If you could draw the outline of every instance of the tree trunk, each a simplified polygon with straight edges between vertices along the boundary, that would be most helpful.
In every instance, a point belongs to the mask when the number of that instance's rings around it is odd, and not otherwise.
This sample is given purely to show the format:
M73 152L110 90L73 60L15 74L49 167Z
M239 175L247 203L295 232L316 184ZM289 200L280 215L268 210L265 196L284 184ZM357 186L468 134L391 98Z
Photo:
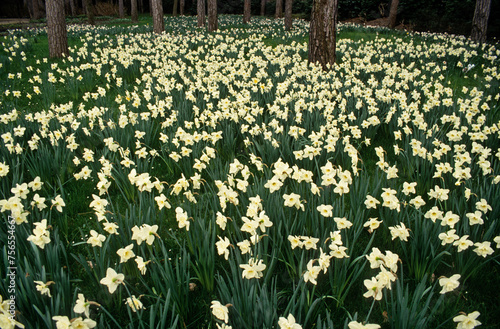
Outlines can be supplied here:
M471 39L476 42L482 43L486 41L487 29L488 21L490 13L491 0L476 0L476 5L472 25L471 35Z
M160 34L164 31L163 10L162 5L162 1L160 0L152 0L152 7L151 9L153 21L153 29L154 33Z
M177 16L177 10L178 4L178 0L174 0L173 7L173 16Z
M308 54L309 63L319 63L325 71L333 67L336 57L336 30L337 8L338 0L314 0L312 10L310 25L309 44Z
M198 22L197 26L200 27L201 27L205 26L205 17L206 7L205 0L197 0L197 16Z
M124 18L125 16L124 4L124 0L118 0L119 8L119 16L120 18Z
M182 16L184 15L185 1L186 0L180 0L180 15Z
M275 18L282 18L283 16L283 0L276 0L276 7Z
M31 1L33 13L33 18L34 20L38 20L38 19L42 18L42 12L40 7L39 0L33 0Z
M215 31L218 29L217 10L217 0L207 0L208 20L208 31L211 32Z
M390 9L389 18L389 25L388 23L389 28L395 28L396 24L397 12L398 8L399 0L392 0Z
M77 15L76 10L75 0L69 0L71 15L71 16L75 16Z
M85 5L87 13L88 21L89 24L91 25L95 25L95 18L94 7L92 1L93 0L85 0Z
M285 0L285 27L286 31L290 31L292 28L292 4L293 0Z
M138 22L138 15L137 0L131 0L131 18L132 22Z
M64 11L64 0L46 0L47 26L47 31L49 50L49 54L51 58L57 57L61 57L68 54L68 47L66 25Z
M249 23L250 23L251 17L251 0L244 0L244 9L243 22L244 24Z
M24 0L24 4L28 11L30 19L33 19L34 15L33 14L33 7L31 2L33 1L31 0Z
M261 16L265 16L265 12L267 1L265 0L261 0L261 5L260 14Z

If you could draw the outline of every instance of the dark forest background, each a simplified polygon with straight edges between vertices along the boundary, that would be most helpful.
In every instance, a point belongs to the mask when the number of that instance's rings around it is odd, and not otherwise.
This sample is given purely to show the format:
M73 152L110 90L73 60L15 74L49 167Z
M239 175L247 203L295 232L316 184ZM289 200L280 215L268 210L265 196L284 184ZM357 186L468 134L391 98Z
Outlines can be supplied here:
M398 24L402 24L416 31L445 32L456 34L469 35L475 7L476 0L400 0L398 10ZM368 21L388 16L391 0L338 0L339 4L338 11L338 17L340 21L357 18ZM2 0L0 4L0 17L24 17L29 18L29 13L26 4L27 0ZM490 40L500 38L500 0L492 0L488 29L488 36ZM218 0L218 14L243 14L243 0ZM111 16L118 16L118 0L92 0L96 6L98 15ZM313 0L293 0L293 12L295 17L309 19ZM185 15L196 15L196 0L185 0ZM163 8L166 15L172 14L174 0L163 0ZM275 12L275 0L267 0L266 9L266 16L273 16ZM260 15L261 0L252 0L252 15ZM139 0L139 12L149 13L149 0ZM83 14L82 4L83 0L75 0L79 9L78 14ZM130 12L130 0L124 0L126 9Z

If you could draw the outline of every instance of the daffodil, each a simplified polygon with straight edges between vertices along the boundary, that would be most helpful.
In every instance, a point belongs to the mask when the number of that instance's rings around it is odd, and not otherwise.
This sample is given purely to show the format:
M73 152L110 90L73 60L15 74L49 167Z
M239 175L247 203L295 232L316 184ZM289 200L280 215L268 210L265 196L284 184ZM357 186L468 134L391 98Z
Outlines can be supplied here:
M474 312L467 314L464 313L454 317L452 321L457 322L457 329L471 329L476 327L482 324L477 320L475 320L479 317L480 313L478 311L474 311Z
M113 294L116 290L120 284L124 284L124 275L120 273L117 273L114 269L110 268L108 268L106 273L106 277L102 278L100 281L100 283L107 286L110 294Z

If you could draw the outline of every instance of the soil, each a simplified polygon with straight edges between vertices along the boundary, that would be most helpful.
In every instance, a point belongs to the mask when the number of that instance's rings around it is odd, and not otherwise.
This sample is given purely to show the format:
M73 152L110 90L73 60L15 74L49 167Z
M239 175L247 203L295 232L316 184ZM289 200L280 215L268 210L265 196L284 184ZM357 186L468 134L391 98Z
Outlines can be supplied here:
M5 25L22 24L26 24L30 22L30 20L29 19L17 18L13 18L3 19L4 18L0 19L0 25Z
M361 25L365 26L382 27L387 27L389 23L389 22L388 18L381 18L369 21L367 21L362 17L359 17L350 19L341 22L346 23L352 23ZM395 27L395 29L402 30L412 31L413 27L412 26L407 24L405 26L404 22Z
M16 28L25 28L31 26L33 26L29 19L23 18L11 18L5 19L1 18L0 21L0 32L4 32L9 29ZM388 18L381 18L369 21L367 21L361 17L355 18L343 21L343 23L352 23L367 26L384 27L388 26ZM412 26L403 24L404 22L395 27L395 29L406 30L413 30Z

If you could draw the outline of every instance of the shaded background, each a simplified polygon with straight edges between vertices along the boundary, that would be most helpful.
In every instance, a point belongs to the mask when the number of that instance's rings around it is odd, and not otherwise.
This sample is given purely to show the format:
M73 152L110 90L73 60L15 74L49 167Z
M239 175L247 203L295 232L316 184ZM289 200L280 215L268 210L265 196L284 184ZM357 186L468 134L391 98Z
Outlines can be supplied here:
M476 0L399 0L398 22L416 31L443 32L466 35L470 34ZM357 18L367 21L388 16L391 0L339 0L338 16L340 21ZM36 0L2 0L0 4L0 18L30 18L27 7L27 2ZM500 0L492 0L488 29L488 39L500 39ZM118 0L93 0L98 16L118 16ZM218 0L218 13L223 14L243 14L243 0ZM293 0L293 12L295 17L309 19L313 0ZM196 15L196 0L185 0L185 15ZM172 14L174 0L163 0L164 14ZM138 0L139 11L143 13L149 13L149 0ZM273 16L275 11L275 0L267 0L266 15ZM261 0L252 0L252 15L260 15ZM77 14L84 14L82 6L83 0L74 0L78 8ZM124 0L126 10L130 10L130 0ZM69 17L69 0L66 0L68 9ZM43 5L45 0L38 0Z

